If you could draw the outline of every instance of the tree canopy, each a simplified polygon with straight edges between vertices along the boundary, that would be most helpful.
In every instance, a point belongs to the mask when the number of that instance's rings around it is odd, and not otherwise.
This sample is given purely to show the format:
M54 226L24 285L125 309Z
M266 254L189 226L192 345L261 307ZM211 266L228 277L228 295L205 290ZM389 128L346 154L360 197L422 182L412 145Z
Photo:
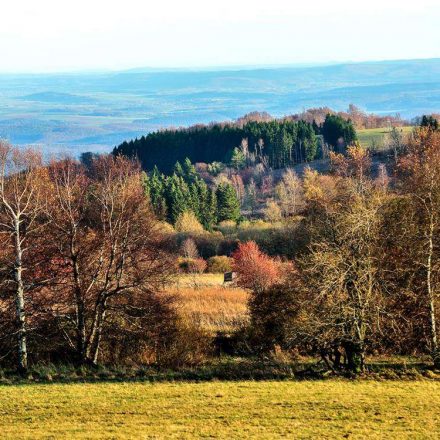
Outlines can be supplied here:
M135 140L126 141L114 149L113 153L139 158L144 169L151 170L156 166L164 173L171 173L176 161L183 162L187 157L192 163L201 162L209 163L216 162L228 162L233 158L234 166L239 167L243 166L243 158L237 148L243 140L247 138L250 152L261 153L268 157L271 166L277 168L312 160L316 158L318 150L318 139L312 125L303 121L274 120L263 122L251 121L242 126L238 126L234 124L214 124L207 126L200 125L178 130L166 130L154 132Z

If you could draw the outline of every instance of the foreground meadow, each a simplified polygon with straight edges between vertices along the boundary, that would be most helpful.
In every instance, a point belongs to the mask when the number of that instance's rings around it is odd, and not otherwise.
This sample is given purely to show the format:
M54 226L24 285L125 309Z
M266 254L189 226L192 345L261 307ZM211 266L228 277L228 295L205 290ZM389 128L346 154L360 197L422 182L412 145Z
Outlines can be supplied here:
M438 438L440 434L440 383L427 381L404 382L400 381L377 382L321 381L298 382L216 382L194 383L130 383L62 384L0 386L0 430L2 438L11 439L70 438L220 438L398 438Z

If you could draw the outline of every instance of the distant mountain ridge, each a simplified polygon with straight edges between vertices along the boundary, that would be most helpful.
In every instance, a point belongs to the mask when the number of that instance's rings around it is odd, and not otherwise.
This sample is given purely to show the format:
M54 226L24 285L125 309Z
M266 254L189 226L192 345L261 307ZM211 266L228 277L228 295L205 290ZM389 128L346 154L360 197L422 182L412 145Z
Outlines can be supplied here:
M366 111L381 114L400 114L407 119L425 113L438 113L440 109L440 58L436 59L367 62L310 66L242 68L211 70L172 70L136 69L130 71L26 75L0 75L0 136L20 145L30 143L44 146L45 151L56 152L108 151L125 140L141 136L160 128L235 119L252 111L265 111L277 117L298 112L306 108L327 106L337 110L345 110L351 102Z

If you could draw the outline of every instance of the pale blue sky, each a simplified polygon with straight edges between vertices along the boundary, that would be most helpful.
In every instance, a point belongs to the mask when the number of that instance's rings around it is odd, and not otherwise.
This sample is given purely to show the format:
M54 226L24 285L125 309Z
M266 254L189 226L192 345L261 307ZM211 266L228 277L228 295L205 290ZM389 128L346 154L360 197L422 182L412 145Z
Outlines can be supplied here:
M123 69L137 67L204 67L211 66L285 64L440 57L440 0L420 0L412 2L401 0L315 0L311 1L259 0L220 0L216 2L196 0L118 0L18 0L2 4L0 32L0 72L29 72L104 69Z

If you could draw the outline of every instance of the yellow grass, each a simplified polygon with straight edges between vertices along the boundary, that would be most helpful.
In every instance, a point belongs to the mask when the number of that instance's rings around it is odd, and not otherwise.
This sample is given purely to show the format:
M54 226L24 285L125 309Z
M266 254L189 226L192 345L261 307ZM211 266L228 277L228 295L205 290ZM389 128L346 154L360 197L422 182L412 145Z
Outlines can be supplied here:
M176 288L185 287L195 287L218 286L222 286L223 284L224 274L216 274L204 273L202 274L189 274L179 275L177 279L175 284Z
M261 439L295 438L308 439L342 438L365 439L417 439L440 438L440 383L424 381L406 382L380 382L316 381L312 382L228 382L194 383L130 383L64 384L0 386L0 435L2 439L173 439L213 438L230 439L256 438Z
M176 306L183 317L191 322L199 325L204 329L214 333L218 331L227 332L234 331L248 320L247 305L248 293L241 289L216 286L196 288L186 287L173 290L178 299Z

